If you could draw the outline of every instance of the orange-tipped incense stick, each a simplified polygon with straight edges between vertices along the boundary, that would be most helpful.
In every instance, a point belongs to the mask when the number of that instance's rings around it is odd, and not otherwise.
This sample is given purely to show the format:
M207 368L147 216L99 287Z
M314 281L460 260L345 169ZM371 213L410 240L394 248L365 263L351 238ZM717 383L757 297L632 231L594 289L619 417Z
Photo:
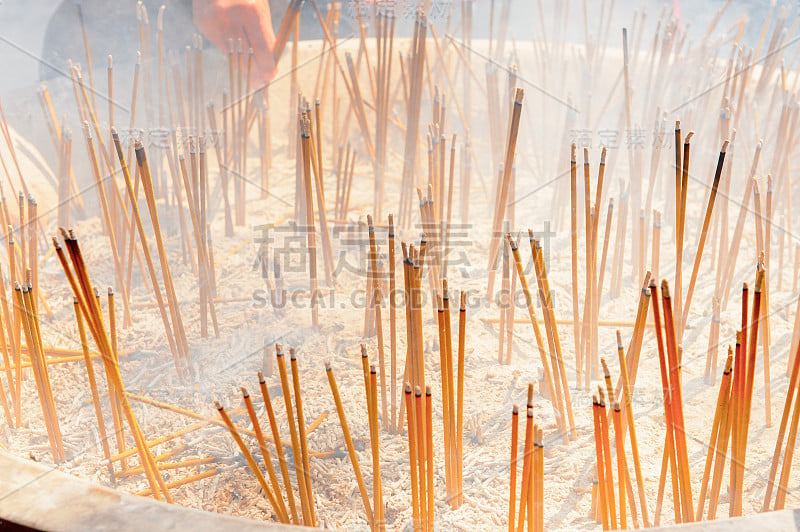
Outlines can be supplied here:
M341 400L338 388L330 363L325 363L327 379L333 395L336 408L348 453L354 472L368 521L374 529L374 523L373 512L369 500L367 492L352 439Z
M291 390L288 378L284 356L281 344L276 344L276 355L284 401L290 433L296 475L301 504L304 525L309 526L313 523L310 511L308 493L305 483L306 479L303 463L301 447L297 432L296 422L294 416L294 410L291 403Z
M281 506L277 503L276 498L266 481L257 463L239 434L236 428L224 408L218 401L214 403L220 415L245 458L251 470L256 477L262 489L279 519L283 523L288 523L288 516L282 511Z
M272 464L272 460L263 435L260 424L248 392L244 387L241 387L244 402L256 435L256 439L264 461L272 487L274 496L280 508L281 513L285 518L288 523L288 513L282 497L279 483Z
M311 519L311 523L316 523L316 518L310 472L309 455L307 440L307 432L303 407L299 377L299 372L296 355L294 348L289 348L292 377L293 387L296 410L301 453L302 457L303 471L305 478L305 487L307 494Z
M297 512L287 464L284 453L276 418L274 412L270 395L262 372L258 372L258 376L260 389L270 424L273 442L274 442L284 484L285 491L286 491L293 523L299 524L299 520Z

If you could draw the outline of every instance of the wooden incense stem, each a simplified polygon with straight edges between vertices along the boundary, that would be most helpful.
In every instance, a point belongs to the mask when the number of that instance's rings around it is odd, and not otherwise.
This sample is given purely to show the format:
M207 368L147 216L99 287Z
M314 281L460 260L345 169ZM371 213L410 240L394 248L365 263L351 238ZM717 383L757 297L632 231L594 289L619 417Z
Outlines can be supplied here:
M624 449L624 435L621 429L621 409L618 402L614 402L612 406L613 410L612 417L614 425L616 454L617 454L618 483L619 501L620 529L627 529L626 506L626 494L625 487L630 485L630 481ZM633 506L634 503L632 495L628 502ZM634 511L632 508L632 515Z
M774 487L777 468L780 462L781 452L789 418L789 414L793 411L793 401L798 401L795 398L795 390L797 390L797 383L800 376L800 347L798 347L798 352L795 352L791 368L791 372L784 407L779 426L779 429L765 492L764 501L762 507L762 511L767 511L769 508ZM795 405L794 410L798 410Z
M788 492L788 483L792 465L792 460L797 437L798 425L800 421L800 408L797 407L800 402L800 395L796 395L794 401L795 401L794 410L792 414L792 419L787 440L785 453L774 506L775 509L783 509L785 505L785 499ZM776 449L770 473L769 491L767 493L768 498L771 494L774 481L774 474L773 469L777 468L777 461L780 451L779 447L782 443L782 435L776 443ZM796 387L796 378L795 383L788 389L785 409L783 414L787 414L790 406L792 396L799 392L794 391L800 389ZM797 361L800 356L795 356L795 367L797 367ZM786 420L782 419L782 424L785 430ZM768 499L764 500L768 505ZM789 416L784 415L785 418Z
M681 122L676 120L674 133L675 151L675 188L674 205L675 209L674 218L674 235L676 247L676 258L675 287L678 301L681 299L682 291L682 284L679 279L682 279L682 258L683 254L682 247L681 212L682 178ZM688 139L687 137L684 147L685 152L689 150Z
M736 503L737 507L737 515L742 513L743 481L751 413L753 391L756 367L756 355L758 343L759 321L761 314L762 297L764 288L765 270L760 263L757 270L753 303L752 318L748 340L749 344L746 349L747 359L744 405L741 433L740 446L739 469L737 493L739 499Z

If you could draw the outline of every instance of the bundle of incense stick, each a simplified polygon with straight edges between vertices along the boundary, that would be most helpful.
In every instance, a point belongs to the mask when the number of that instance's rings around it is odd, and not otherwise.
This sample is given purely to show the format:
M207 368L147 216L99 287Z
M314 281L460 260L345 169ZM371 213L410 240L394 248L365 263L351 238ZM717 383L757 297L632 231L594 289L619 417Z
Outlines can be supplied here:
M218 401L214 403L221 417L227 426L231 434L245 458L251 470L256 477L262 490L269 501L280 522L285 523L289 522L286 510L282 505L282 498L280 505L276 499L276 493L270 488L259 467L224 408ZM265 458L266 464L272 464ZM261 452L267 447L263 446ZM271 476L274 476L274 471Z
M207 319L210 314L214 330L215 336L219 337L219 329L214 301L214 265L211 259L211 251L207 228L207 168L204 145L205 141L203 137L195 139L190 136L188 140L190 147L191 178L187 171L184 156L179 154L179 165L188 204L197 254L197 261L199 273L199 286L201 337L207 337L208 333ZM199 161L195 160L194 145L199 145Z
M303 158L303 188L304 194L303 201L311 206L309 198L310 192L309 186L306 182L305 166L306 158L310 159L319 220L323 259L327 282L330 286L335 284L335 276L331 238L328 226L328 218L324 190L320 124L319 100L315 107L316 115L312 116L310 105L304 98L300 105L301 113L299 119L300 123L301 145L308 142L308 153L302 150ZM313 205L311 211L313 221ZM308 211L305 212L308 218Z
M519 498L519 509L517 513L516 504L516 488L519 456L518 449L519 418L517 405L513 405L512 414L511 459L508 524L508 530L514 530L517 523L517 530L524 530L526 523L528 530L543 531L544 514L543 495L543 452L544 448L543 431L533 421L532 388L529 387L528 400L526 410L526 422L523 452L523 467Z
M744 285L742 299L742 325L735 360L733 377L731 407L733 414L731 425L731 459L730 482L731 503L729 509L730 517L742 515L743 495L743 483L745 470L753 391L756 366L756 356L759 325L762 303L762 293L765 274L764 268L760 264L757 269L751 314L748 319L748 286Z
M715 519L718 502L730 434L732 411L731 407L732 377L734 357L732 349L729 345L727 358L719 390L704 469L697 507L696 521L702 521L706 497L709 497L708 519ZM710 493L708 489L710 478L712 482ZM713 463L713 477L709 477Z
M610 530L617 529L617 509L615 501L612 457L610 449L608 419L604 394L602 387L598 386L597 394L593 395L593 406L592 410L594 423L594 432L596 459L596 471L598 480L599 510L602 525L604 530ZM624 479L619 479L621 485L625 483ZM624 508L622 503L620 508Z
M434 531L434 490L432 416L431 393L428 385L424 399L420 387L415 387L412 394L411 384L407 381L404 385L409 455L411 474L412 508L413 530Z
M377 381L375 365L370 366L365 344L361 344L361 357L368 413L369 427L373 468L373 529L385 530L385 523L383 497L380 468L380 433L378 421ZM432 479L432 467L429 474ZM430 487L432 492L432 484Z
M458 508L463 502L463 467L461 455L462 441L461 432L463 425L463 393L465 332L466 322L466 294L462 291L459 312L459 325L458 362L456 378L453 373L453 355L451 325L451 309L447 281L444 279L442 286L442 296L439 301L438 318L439 344L442 390L444 447L447 499L452 508Z
M602 366L606 387L596 395L597 514L608 528L638 526L638 514L625 451L625 435L629 433L643 524L650 526L631 405L652 302L666 421L666 435L655 518L658 524L669 468L676 522L699 520L709 496L709 518L716 514L729 441L731 446L730 515L741 515L759 328L764 356L765 422L770 424L769 268L778 236L780 265L787 231L771 232L776 217L791 225L791 158L798 115L792 101L800 76L780 64L778 52L798 28L786 26L788 10L779 10L771 42L761 50L773 15L772 7L755 52L739 47L746 22L740 18L729 31L733 43L722 93L708 91L686 105L689 116L718 113L718 120L697 121L699 137L723 146L694 232L691 215L697 206L689 192L690 133L683 139L679 122L675 129L675 182L667 178L666 219L673 224L676 264L673 294L663 282L661 303L646 262L648 220L653 215L651 270L658 279L662 223L653 203L662 143L654 142L646 204L639 180L621 181L614 249L609 271L612 295L622 294L626 253L636 283L644 279L634 322L599 318L613 210L610 200L603 235L600 231L606 153L604 148L593 195L588 150L584 149L584 208L580 208L575 145L571 155L572 319L575 345L577 385L587 388ZM456 141L452 138L448 173L446 151L447 104L458 111L465 134L461 177L481 163L470 146L470 91L475 85L486 99L493 191L485 190L493 208L488 287L492 290L502 236L513 229L516 139L522 98L516 66L509 66L506 87L497 61L509 54L519 64L516 42L508 29L510 0L503 1L497 31L493 4L486 77L479 80L467 56L481 54L471 49L471 3L462 1L461 44L455 41L448 26L444 47L424 15L433 2L420 5L409 55L399 55L400 76L392 77L394 16L372 3L376 47L367 46L367 25L358 9L359 50L340 60L336 39L340 5L329 6L326 17L312 1L325 35L312 105L299 94L299 1L292 1L280 27L273 59L276 64L293 34L289 147L297 149L297 213L310 230L312 322L318 327L317 235L328 282L333 285L332 254L324 199L323 112L330 110L332 161L338 149L335 222L348 219L356 152L338 141L358 130L374 172L373 211L379 216L389 198L384 198L392 126L406 136L398 220L405 227L411 223L416 185L424 234L418 250L403 243L407 348L400 412L396 417L396 303L391 293L391 401L387 400L379 251L370 217L369 320L378 331L377 361L362 358L374 473L372 503L359 485L371 527L384 527L378 417L394 431L409 423L415 526L433 529L434 475L432 394L425 377L421 279L428 254L430 293L439 336L446 501L456 508L462 501L462 464L465 301L462 293L459 325L458 368L454 368L447 274ZM196 35L184 56L170 56L171 79L165 73L161 11L158 26L158 124L172 129L168 148L152 150L152 174L142 147L131 142L125 157L113 128L115 105L109 102L108 125L101 125L86 31L82 28L88 71L75 64L69 72L98 197L100 217L123 306L123 326L129 324L134 261L150 279L179 376L192 374L192 363L163 239L175 229L158 223L157 202L176 205L182 258L198 277L201 336L208 335L208 316L217 331L214 262L209 229L215 210L204 145L205 120L216 130L213 104L206 108L202 38ZM82 350L64 353L42 346L39 317L49 312L38 278L40 214L21 173L0 106L0 129L19 173L19 185L6 172L14 218L0 189L0 222L7 227L9 280L18 283L11 310L2 299L0 344L11 402L0 391L7 420L22 426L21 383L31 366L41 400L47 392L48 365L84 359L99 427L104 420L83 322L106 339L98 351L104 362L118 454L103 449L112 476L114 462L123 462L119 476L146 473L154 496L168 498L168 484L158 483L159 457L140 456L141 465L129 467L125 460L137 451L126 447L126 398L148 402L124 391L119 374L115 296L109 291L106 328L100 294L72 278ZM709 381L716 378L718 342L742 239L751 195L754 201L757 272L752 311L745 287L737 349L729 354L722 377L697 508L693 508L681 382L681 346L693 298L707 244L716 281L711 299L701 290L711 321L705 373ZM253 127L258 128L261 155L269 147L265 92L252 91L254 53L243 40L229 42L228 61L230 83L221 107L224 141L216 146L227 235L245 222L248 145ZM655 117L658 140L664 135L667 113L654 105L656 96L672 98L678 77L695 63L674 60L686 56L687 30L663 11L650 53L640 51L646 15L636 13L632 27L623 29L623 67L606 101L624 91L618 122L632 131L643 121L633 113L640 101L645 121ZM557 429L565 440L577 438L544 252L528 232L546 336L541 334L516 239L504 239L503 292L512 294L517 280L523 288L532 325L544 374L542 389L553 405ZM728 203L737 120L761 116L762 129L777 129L765 182L756 181L761 142L757 146L733 235L729 235ZM512 485L509 523L541 530L541 435L528 408L520 509L517 513L518 409L512 422ZM785 505L800 408L792 404L799 378L800 311L788 356L790 383L764 505L771 508L777 465L782 464L775 508ZM316 525L306 442L296 358L292 357L292 387L280 353L284 397L293 431L292 443L304 523ZM135 71L128 127L153 126L155 71L146 9L137 6L140 54ZM300 523L276 426L273 432L289 505L286 509L250 397L242 390L253 431L233 430L256 438L270 481L260 474L279 520ZM569 12L558 6L552 27L542 16L532 47L545 89L560 91L569 77L565 68L558 86L545 65L566 59L564 30ZM39 98L59 161L59 197L77 193L66 124L59 121L46 88ZM586 23L584 94L603 72L611 14L603 3L595 37ZM616 333L620 373L616 391L600 354L599 326L633 326L626 353ZM157 277L138 208L139 186L143 186L163 273ZM509 362L515 320L512 307L502 314L499 360ZM562 138L535 127L534 149L547 151ZM688 289L684 291L684 257L693 234L697 244ZM596 108L586 96L586 122L600 124L609 104ZM521 163L551 173L551 157L529 158L521 149ZM630 175L644 175L641 151L628 148ZM420 133L428 137L428 187L421 172ZM390 289L394 288L394 220L390 217L389 255ZM354 470L360 475L339 399L337 408ZM617 489L614 488L609 423L615 428ZM583 310L579 307L578 256L584 256ZM701 43L705 52L719 53L709 38L720 12ZM426 98L432 103L431 124L420 124ZM578 125L572 108L564 120L565 132ZM79 213L80 196L59 215ZM552 123L552 111L543 103L541 122ZM113 69L109 59L108 96L113 100ZM648 67L646 91L633 93L642 80ZM585 252L578 253L578 234L585 233ZM757 60L763 63L757 80L750 79ZM130 426L138 451L142 431ZM339 100L350 101L340 122ZM632 230L628 249L627 219L630 206ZM461 67L464 87L452 83ZM377 371L383 397L379 417ZM293 387L298 421L290 408ZM611 173L616 157L612 150L607 163ZM468 177L460 193L469 199ZM228 178L233 186L233 201L228 201ZM331 370L328 383L339 398ZM275 268L276 293L282 277ZM348 94L338 99L337 84ZM138 164L131 172L134 148Z
M242 388L243 397L254 431L250 434L254 436L261 452L269 478L269 484L241 436L242 429L237 428L224 408L217 401L215 404L225 425L236 442L280 522L287 523L300 524L311 527L316 521L316 515L310 475L309 460L311 454L308 449L307 434L314 428L306 426L300 389L300 378L296 354L290 347L291 383L290 385L282 346L276 343L276 358L291 439L289 445L282 443L278 424L263 373L258 374L259 384L271 430L271 438L265 438L247 390ZM294 462L298 491L300 499L300 515L298 513L283 447L285 445L290 446ZM289 507L288 512L284 501L283 496L266 443L266 439L271 439L274 443ZM294 407L292 403L292 394L294 394Z
M33 294L34 288L28 284L21 286L15 282L14 291L14 305L19 311L22 321L22 326L35 378L37 390L54 462L58 463L66 460L52 389L45 358L41 336L39 317L36 303ZM1 390L3 398L4 408L10 422L10 414L5 399L5 393Z
M569 439L569 435L566 425L565 405L562 396L562 386L554 384L561 375L557 362L557 357L553 351L553 357L549 361L545 350L539 324L534 309L532 297L528 285L519 251L511 235L509 233L506 237L509 243L514 258L517 275L524 294L530 320L535 336L541 363L543 367L545 392L551 401L558 429L566 443Z
M74 296L78 300L82 314L85 318L102 358L111 392L116 396L135 442L140 462L150 486L152 497L172 503L172 498L156 465L152 455L130 405L120 373L119 362L114 351L101 314L79 245L73 234L62 230L64 244L70 257L69 262L62 247L54 237L53 242L58 258L68 280Z
M615 445L617 464L619 516L620 528L627 529L627 508L630 507L630 513L634 528L638 528L638 517L633 489L624 449L625 429L622 423L622 409L618 402L612 401L608 414L612 419L615 436ZM604 358L600 358L603 371L608 397L613 398L614 391L610 372Z
M136 225L153 292L156 297L162 321L178 374L183 380L187 377L192 365L185 333L166 255L166 251L158 222L158 216L146 154L140 142L136 147L137 169L144 190L151 222L156 239L158 252L169 313L169 318L162 296L161 283L157 276L144 227L128 165L125 159L117 132L112 127L112 137L119 161L132 209L132 217Z
M664 331L661 327L661 315L658 303L659 297L656 283L651 280L650 285L651 299L653 310L663 393L667 434L659 488L659 493L663 494L665 478L664 472L667 461L669 461L672 473L673 497L676 522L693 522L695 517L693 506L683 410L682 389L680 378L680 363L669 286L666 280L662 281L661 287L664 322ZM660 502L656 511L656 521L660 516Z
M583 312L583 324L578 348L582 355L576 355L578 362L578 369L576 378L579 382L582 371L584 376L584 388L589 389L589 380L599 374L597 322L599 313L600 296L602 289L600 282L602 276L598 273L597 254L599 236L598 231L606 162L607 149L603 147L599 164L595 200L593 206L591 199L591 184L588 148L584 148L584 200L585 210L584 215L586 235L585 243L586 251L586 289ZM608 236L603 248L607 250ZM607 236L609 228L607 219L606 232Z
M541 305L543 313L550 353L550 357L556 387L560 383L563 393L563 398L570 429L570 439L577 440L577 435L573 413L571 397L562 355L560 338L558 333L555 316L553 300L551 292L541 243L535 239L533 231L528 229L530 245L539 291Z
M406 318L406 354L403 381L421 389L425 384L425 371L422 308L422 299L421 280L426 248L424 238L418 251L413 244L408 245L401 241L403 256L404 295ZM405 401L401 401L399 411L398 425L397 430L401 433L406 407Z

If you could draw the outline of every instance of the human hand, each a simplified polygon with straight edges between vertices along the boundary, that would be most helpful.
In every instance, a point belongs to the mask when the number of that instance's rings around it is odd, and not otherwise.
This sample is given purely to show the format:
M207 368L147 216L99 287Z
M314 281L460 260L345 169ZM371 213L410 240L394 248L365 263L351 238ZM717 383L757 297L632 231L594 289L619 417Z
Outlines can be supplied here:
M253 80L258 83L267 83L275 77L276 69L273 53L275 37L272 27L270 8L268 1L246 0L193 0L193 11L194 21L205 37L221 50L227 51L230 38L235 42L240 38L244 48L253 48Z

